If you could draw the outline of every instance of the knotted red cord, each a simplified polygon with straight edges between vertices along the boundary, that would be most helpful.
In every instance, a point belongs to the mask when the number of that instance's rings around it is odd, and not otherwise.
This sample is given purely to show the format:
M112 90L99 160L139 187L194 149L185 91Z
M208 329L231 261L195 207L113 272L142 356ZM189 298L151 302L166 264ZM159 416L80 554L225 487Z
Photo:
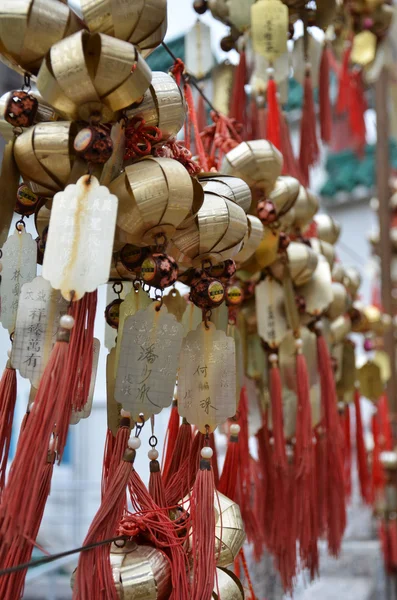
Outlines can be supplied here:
M146 125L145 120L141 117L135 117L127 123L125 130L125 151L124 158L125 160L142 157L151 154L152 146L160 142L162 138L162 133L158 127Z

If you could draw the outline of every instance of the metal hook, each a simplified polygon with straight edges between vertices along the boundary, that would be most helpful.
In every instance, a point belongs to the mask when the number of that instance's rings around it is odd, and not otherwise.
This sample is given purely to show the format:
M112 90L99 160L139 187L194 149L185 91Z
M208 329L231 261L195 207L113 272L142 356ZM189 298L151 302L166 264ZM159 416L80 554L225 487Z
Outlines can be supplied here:
M112 287L113 291L118 297L119 299L123 289L123 283L121 282L115 282Z

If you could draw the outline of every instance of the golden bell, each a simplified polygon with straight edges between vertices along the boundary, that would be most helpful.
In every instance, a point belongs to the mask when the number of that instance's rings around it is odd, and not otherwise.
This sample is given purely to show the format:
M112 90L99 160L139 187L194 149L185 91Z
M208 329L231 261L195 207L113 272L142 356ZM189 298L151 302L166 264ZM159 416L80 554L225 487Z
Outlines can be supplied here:
M219 492L215 497L216 523L215 535L216 539L217 567L226 567L232 564L240 551L246 538L243 523L239 506L234 502Z
M246 213L249 211L252 201L252 195L249 187L243 180L236 177L217 175L205 176L199 176L199 180L204 189L205 193L212 193L223 197L239 205Z
M221 172L226 175L232 175L241 178L252 188L258 188L263 190L266 196L271 192L277 179L281 175L283 160L281 154L274 145L265 140L254 140L256 141L243 142L226 154L221 168Z
M248 230L246 236L244 237L242 249L235 255L234 260L238 265L242 265L249 260L259 247L262 241L264 234L264 226L258 218L251 215L247 215L248 223Z
M213 600L244 600L245 596L243 587L240 581L234 573L222 568L217 568L216 573L216 580L212 596Z
M318 256L308 245L298 242L291 242L287 249L289 272L294 285L298 287L308 282L312 277L318 265Z
M26 72L36 74L44 57L53 45L64 38L69 36L82 28L82 24L75 14L65 3L52 0L2 0L0 12L0 52L5 58L8 65L22 73Z
M45 197L51 197L56 193L64 189L68 183L75 157L73 150L73 141L78 131L76 123L58 121L54 122L36 124L17 137L14 146L14 156L22 177L34 192Z
M185 266L201 266L203 261L210 261L215 264L234 257L241 250L243 242L248 230L248 221L247 216L242 208L236 204L216 194L210 194L204 193L204 201L193 222L186 228L179 227L177 231L172 237L172 247L168 249L169 253L180 263Z
M330 267L324 256L320 255L318 258L318 263L316 268L309 281L299 288L299 293L305 300L305 312L309 315L318 317L323 314L325 310L329 307L333 299L333 293Z
M166 141L171 137L175 137L182 127L186 116L186 108L181 90L172 76L166 73L160 72L153 72L151 85L145 93L141 101L132 105L125 110L126 116L130 119L137 117L143 118L147 126L152 126L157 127L161 130L162 136L162 142Z
M362 280L359 272L353 267L349 267L345 269L345 276L343 282L349 292L354 299L361 285Z
M300 186L298 197L294 205L295 216L294 227L300 230L304 230L311 222L319 207L319 202L317 197L313 193L302 186Z
M269 196L269 200L274 204L278 218L289 212L294 205L298 197L300 189L300 185L297 179L289 176L280 176L276 181L274 187Z
M165 158L146 157L126 167L124 172L109 185L110 192L118 196L119 202L116 230L116 241L138 245L150 245L155 244L159 237L165 237L169 240L174 234L177 228L189 214L192 208L195 193L203 195L201 186L194 186L193 180L183 166L176 160Z
M339 223L335 221L332 217L326 214L319 214L314 217L314 220L317 226L317 234L319 239L332 245L336 244L340 236L341 228Z
M135 0L131 3L124 0L81 0L81 8L85 22L91 33L99 32L137 45L141 51L155 48L163 41L167 28L167 0Z
M344 283L345 275L345 271L343 265L339 262L335 262L333 266L332 271L332 275L333 281L340 283Z
M332 321L345 314L349 310L350 306L350 299L347 293L346 289L341 283L333 282L332 285L332 290L333 298L331 303L326 312L326 316Z
M313 238L309 241L312 248L316 253L321 255L325 257L331 269L332 269L334 264L335 258L335 251L334 247L329 243L319 240L321 239Z
M123 547L119 547L114 544L111 545L110 561L117 593L120 600L134 600L140 598L147 600L164 600L168 599L172 589L170 564L163 552L150 546L138 545L134 542L126 542ZM72 590L75 583L76 571L72 575L71 584Z
M127 42L100 33L90 34L85 31L80 31L53 45L42 64L37 79L37 87L45 101L49 103L60 113L69 119L78 119L88 121L93 117L104 122L112 121L117 113L142 97L151 83L151 72L148 66L135 47Z
M333 344L337 344L343 341L352 330L352 326L350 318L346 315L344 315L339 317L332 322L330 326L330 337Z

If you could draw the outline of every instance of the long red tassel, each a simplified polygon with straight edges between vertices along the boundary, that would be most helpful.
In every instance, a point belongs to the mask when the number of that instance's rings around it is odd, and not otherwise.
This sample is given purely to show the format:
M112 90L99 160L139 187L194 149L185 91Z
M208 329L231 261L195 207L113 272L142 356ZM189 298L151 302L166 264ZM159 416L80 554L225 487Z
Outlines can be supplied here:
M365 97L361 72L357 71L353 71L350 76L350 91L348 99L349 117L349 121L350 127L358 152L362 154L366 143L366 132L365 113L367 109L367 105Z
M342 417L342 423L344 434L344 453L345 491L346 499L350 501L352 494L352 454L351 431L350 405L346 405Z
M327 486L327 460L326 439L321 427L316 432L315 459L317 496L317 536L318 538L322 537L327 530L327 504L326 500Z
M267 121L266 126L267 138L277 149L281 150L282 146L281 141L280 118L280 110L277 97L277 86L272 76L270 77L268 82L267 95Z
M50 493L52 475L55 458L55 451L49 450L46 461L44 465L40 476L38 493L36 495L36 503L34 509L34 519L30 521L30 531L24 536L16 536L8 549L5 562L1 561L5 568L9 568L21 564L28 563L31 559L34 547L34 541L37 537L40 527L48 497ZM1 577L0 580L0 597L4 600L15 600L22 597L27 570L23 570Z
M179 428L175 444L173 455L172 455L168 471L163 473L164 482L167 487L175 475L180 469L183 463L189 455L192 443L192 429L190 424L184 418L181 425Z
M229 439L224 463L221 476L218 485L216 486L219 492L223 494L231 500L235 501L237 480L239 468L239 451L238 438L240 427L238 424L233 423L230 427L230 435Z
M381 439L381 447L382 451L389 451L393 450L393 438L390 418L389 411L388 403L386 395L382 395L377 404L378 412L377 410L378 415L380 431Z
M115 537L125 506L125 498L128 481L131 476L133 463L135 456L135 451L127 449L124 456L107 488L100 506L89 529L83 544L84 546ZM73 600L90 600L106 596L107 600L117 600L118 596L113 577L110 561L110 546L100 546L93 549L82 552L79 559L73 595Z
M246 54L244 50L240 54L239 64L236 70L232 95L230 111L230 117L236 119L237 123L246 124L246 100L245 85L247 82L247 69Z
M112 457L115 440L115 437L110 429L107 429L106 437L105 441L103 461L102 468L101 491L101 497L103 497L108 479L109 473L110 464Z
M300 171L304 180L304 185L309 185L310 177L310 167L314 166L317 162L319 157L319 149L317 140L316 125L316 118L314 101L311 75L309 69L307 69L304 84L304 97L301 124L301 132L299 162Z
M339 85L338 96L336 106L336 111L339 115L348 110L349 101L350 79L349 64L350 62L351 48L350 44L349 47L345 49L343 57L342 66L339 77Z
M1 526L1 533L7 541L11 542L16 533L20 532L22 527L29 527L29 523L25 522L29 503L35 501L31 494L39 477L42 466L45 462L49 443L54 430L55 418L59 408L66 400L68 374L66 368L68 353L68 331L61 329L39 386L34 403L22 434L21 440L18 444L15 457L11 467L8 481L3 493L2 504L0 508Z
M329 53L330 51L326 43L323 48L320 67L319 82L319 97L320 121L321 139L325 144L329 144L331 140L332 128L332 111L330 99L330 76Z
M106 475L103 471L102 478L102 498L105 493L107 486L112 479L118 467L123 459L124 454L127 447L130 434L130 417L122 417L120 421L120 425L112 445L112 451L110 458Z
M370 504L371 502L371 497L369 473L368 469L367 456L365 444L362 418L361 411L360 395L358 390L355 391L354 399L356 418L356 437L357 459L357 463L359 478L361 497L365 503Z
M152 497L154 501L159 507L163 508L167 508L166 494L162 475L159 462L155 459L150 462L149 492Z
M275 498L273 481L274 477L273 459L272 454L269 434L266 421L263 426L256 434L257 440L259 464L262 470L262 501L258 515L261 525L261 530L263 531L264 541L269 550L273 551L272 542L273 544L273 534L274 510Z
M317 529L317 522L315 512L314 458L313 451L311 414L310 391L309 379L305 357L302 352L302 340L297 340L296 372L297 382L297 411L296 432L295 457L294 461L295 471L294 500L294 529L300 548L300 553L303 563L310 571L313 578L318 570L318 553L316 533Z
M280 115L280 127L281 149L283 157L283 175L289 175L296 178L301 182L302 178L297 159L295 157L292 145L290 132L286 116L283 112Z
M215 489L213 473L210 458L203 457L200 462L200 468L192 491L191 512L192 542L193 569L192 600L211 600L213 590L216 571L215 530L215 520L214 499ZM207 457L206 447L202 452Z
M180 467L169 480L169 481L166 485L166 490L167 506L174 506L190 492L194 483L199 466L200 460L200 452L205 443L205 437L202 433L197 433L194 438L189 452L181 463Z
M209 436L209 445L213 452L212 462L212 466L214 475L215 487L218 488L219 480L219 473L218 456L216 444L215 437L214 433L210 433Z
M376 500L377 495L384 490L385 482L385 477L383 468L380 459L381 450L380 439L380 435L378 417L375 413L372 418L372 429L374 445L372 456L372 495L374 500Z
M15 369L11 368L9 360L3 374L0 383L0 495L2 494L5 484L8 459L11 440L13 420L17 394L17 381Z
M345 489L344 478L343 445L342 431L340 427L338 416L337 398L331 360L326 341L321 332L320 323L317 323L317 354L321 388L321 396L326 438L326 481L327 487L325 496L327 520L327 538L329 550L332 556L338 556L340 550L346 523Z
M174 451L179 429L180 423L180 419L177 406L177 402L175 399L173 402L169 420L165 437L164 446L162 467L163 477L167 477Z

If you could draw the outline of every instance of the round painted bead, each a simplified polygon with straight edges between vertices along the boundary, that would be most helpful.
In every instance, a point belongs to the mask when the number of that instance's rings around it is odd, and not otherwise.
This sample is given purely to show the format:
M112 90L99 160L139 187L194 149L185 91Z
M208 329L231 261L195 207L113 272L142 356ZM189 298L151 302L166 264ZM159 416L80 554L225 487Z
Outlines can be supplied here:
M135 450L139 449L141 445L141 441L140 438L133 436L132 438L131 436L128 442L128 447L133 450Z
M10 124L15 127L29 127L33 125L38 107L38 103L37 99L26 91L17 90L12 92L6 106L4 118Z
M242 289L239 285L234 284L230 285L226 288L225 295L226 306L239 306L243 302L244 296Z
M159 452L154 448L152 448L148 453L148 458L151 460L157 460L159 455Z
M221 305L224 299L225 293L223 285L220 281L214 278L204 276L191 287L190 297L191 301L200 309L210 309L215 308Z
M157 253L149 256L142 262L141 269L141 276L143 280L151 286L161 289L168 287L174 284L178 278L178 266L175 260L169 255L161 253Z
M212 266L210 267L209 273L211 276L221 280L229 280L235 275L236 271L236 266L234 261L230 259Z
M96 164L102 164L108 161L112 154L113 150L113 143L111 137L107 128L101 125L89 125L80 131L76 136L74 142L74 148L77 154L88 162Z
M277 215L276 210L272 202L268 200L261 200L257 205L257 213L258 217L264 225L267 225L273 223L277 220Z
M118 329L119 324L120 306L123 301L121 298L116 298L106 307L105 312L105 319L108 325L114 329Z
M17 194L16 204L14 209L16 213L25 216L29 216L34 214L40 200L39 196L32 191L28 185L23 184L18 187Z
M135 246L131 244L127 244L119 251L119 258L122 264L128 271L135 272L139 271L143 261L147 256L149 252L148 248L142 248Z

